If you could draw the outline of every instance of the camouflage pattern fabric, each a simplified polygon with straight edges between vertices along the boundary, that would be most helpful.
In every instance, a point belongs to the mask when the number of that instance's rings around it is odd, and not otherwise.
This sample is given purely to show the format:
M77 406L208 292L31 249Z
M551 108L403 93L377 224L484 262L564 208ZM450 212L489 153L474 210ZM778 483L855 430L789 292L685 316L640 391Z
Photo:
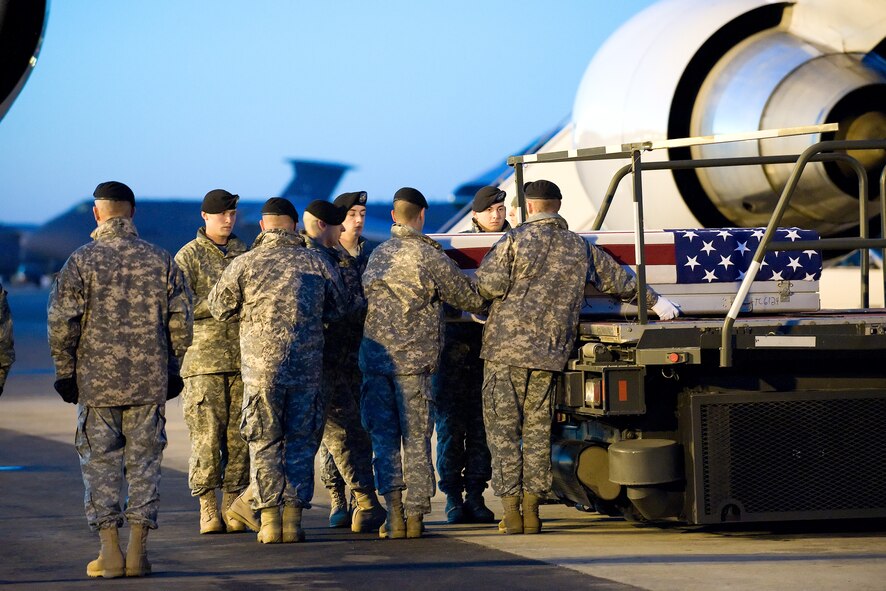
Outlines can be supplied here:
M297 233L274 229L262 232L257 238L251 251L235 259L226 269L208 297L210 311L216 319L225 320L240 314L241 369L244 386L244 402L240 433L249 445L251 478L258 489L254 509L276 506L282 502L309 508L313 492L313 462L322 436L325 405L321 391L321 377L324 345L323 322L338 321L346 307L347 299L338 274L324 258L304 247L304 241Z
M436 408L437 454L437 468L440 490L448 495L460 495L463 491L483 493L491 476L491 456L487 445L482 408L483 363L479 356L481 344L483 325L469 322L451 322L446 325L444 345L439 372L433 379L434 397Z
M240 433L243 399L243 385L239 372L191 376L184 379L183 406L184 418L190 434L191 452L189 459L189 486L193 496L200 496L209 491L220 488L227 492L239 492L249 484L249 454L247 445Z
M337 247L338 250L354 259L358 271L361 276L365 270L368 262L369 257L374 247L364 238L362 236L358 238L355 254L350 252L342 245L340 243Z
M239 333L239 322L234 318L227 322L215 321L209 310L207 298L210 291L217 282L225 268L238 256L246 252L246 245L236 236L231 235L223 253L206 235L205 228L200 227L196 238L183 246L175 256L175 260L181 270L193 294L193 315L194 319L193 340L184 357L180 374L185 378L189 376L240 371Z
M101 224L92 234L95 241L77 249L63 266L54 283L49 297L48 316L49 343L58 379L76 375L80 404L96 407L165 404L167 391L167 373L178 373L180 360L191 342L192 332L191 297L181 272L169 253L139 238L130 218L112 218Z
M194 338L184 357L181 372L185 380L183 399L184 414L191 442L191 454L189 460L189 483L193 496L199 496L222 485L227 492L237 492L249 484L248 447L239 433L244 388L240 378L239 321L222 322L214 319L209 312L207 296L231 261L246 251L246 245L234 235L230 236L223 251L206 236L205 228L200 227L196 238L182 247L175 258L193 294L194 320Z
M225 270L208 297L209 309L216 319L225 321L240 315L241 372L244 385L262 389L285 387L320 388L324 344L323 323L339 319L346 305L346 296L338 274L320 255L304 247L304 241L298 234L277 229L260 233L251 250L235 259Z
M359 407L356 398L362 379L357 363L357 351L359 346L366 306L356 259L340 249L326 247L305 236L306 245L324 256L333 265L340 277L348 297L348 314L340 320L327 323L324 336L323 377L322 389L327 411L321 449L325 449L331 458L324 462L321 455L321 479L326 483L334 484L341 478L353 491L364 492L374 491L371 463L371 443L361 424Z
M116 407L94 407L78 404L78 421L75 443L80 461L85 490L84 502L87 519L91 530L122 525L124 513L121 507L121 488L123 484L124 470L128 486L125 508L126 519L131 523L141 523L150 528L157 528L162 453L167 443L165 431L165 406L153 404Z
M553 412L553 394L556 387L555 372L522 368L487 361L485 366L483 392L483 408L487 431L487 440L492 452L492 487L496 496L514 496L526 491L544 497L552 485L550 436Z
M0 284L0 391L4 386L9 370L15 359L13 336L13 329L11 313L7 300L7 293Z
M372 253L363 276L364 291L368 302L368 309L360 351L360 369L365 373L389 375L402 374L431 374L437 370L443 340L442 305L444 301L457 308L477 313L485 310L485 302L479 297L468 279L435 241L405 225L393 224L392 238L379 246Z
M321 439L323 428L324 405L319 385L290 387L258 388L247 384L245 388L244 410L241 425L241 433L249 445L250 455L251 479L255 484L256 492L252 505L255 510L283 505L310 508L314 487L314 461Z
M558 371L563 369L575 341L579 314L583 300L585 285L591 283L602 292L626 301L636 298L636 281L609 255L597 247L588 245L581 237L569 230L565 219L555 213L540 213L532 216L520 226L508 232L490 249L477 270L476 279L479 294L492 301L484 331L481 357L486 360L513 366ZM647 304L651 307L657 300L658 295L649 289Z
M336 465L333 457L326 446L321 442L318 452L318 458L320 478L325 488L329 489L342 488L346 485L340 471Z
M374 455L373 463L379 493L384 494L397 490L407 490L404 506L407 515L425 514L431 511L430 499L435 493L430 440L433 427L433 403L431 399L430 378L427 374L399 375L364 374L361 403L362 421L371 438Z

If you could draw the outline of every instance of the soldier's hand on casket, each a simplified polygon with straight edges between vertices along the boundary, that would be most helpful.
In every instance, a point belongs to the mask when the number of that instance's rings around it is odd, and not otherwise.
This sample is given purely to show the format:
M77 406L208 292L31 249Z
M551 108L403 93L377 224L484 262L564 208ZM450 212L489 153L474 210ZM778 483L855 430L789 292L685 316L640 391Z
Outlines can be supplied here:
M669 300L663 296L660 296L653 307L653 310L660 320L670 320L675 318L680 315L680 310Z
M184 382L180 375L176 374L168 374L167 396L166 397L167 401L178 397L184 388Z
M75 404L78 402L79 394L76 377L70 377L57 380L54 383L54 388L65 402Z

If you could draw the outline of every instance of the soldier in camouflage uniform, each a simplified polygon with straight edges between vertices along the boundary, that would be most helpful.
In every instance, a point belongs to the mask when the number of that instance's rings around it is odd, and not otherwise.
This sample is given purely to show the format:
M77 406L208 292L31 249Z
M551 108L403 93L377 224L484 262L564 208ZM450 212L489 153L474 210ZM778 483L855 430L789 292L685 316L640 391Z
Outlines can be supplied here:
M10 368L15 360L15 355L13 345L13 330L11 313L8 305L6 292L0 284L0 396L2 394Z
M353 258L336 248L341 232L341 225L348 210L323 200L315 200L308 205L304 216L305 238L307 246L323 256L338 273L348 296L347 314L341 320L327 323L324 337L323 370L323 395L327 410L322 443L334 459L335 465L341 466L345 481L355 495L356 505L351 525L354 532L359 533L377 530L384 521L386 515L377 498L371 466L371 442L360 422L359 405L353 392L355 372L359 377L359 371L356 366L356 356L359 340L355 342L353 335L361 333L366 310L366 303L356 265L352 264ZM335 512L330 513L330 526L334 525Z
M295 232L298 216L294 206L286 199L272 198L262 208L261 232L250 251L234 260L225 270L208 297L210 311L217 320L225 321L240 315L241 368L244 387L244 402L241 432L250 450L252 509L260 511L259 541L263 543L296 542L305 540L301 524L302 510L310 507L314 485L314 461L323 431L324 407L321 389L323 342L323 322L338 319L345 305L344 290L334 269L316 253L305 248L303 239Z
M90 528L99 531L102 547L98 558L86 566L89 577L142 576L150 572L145 546L148 530L157 527L161 457L165 444L165 402L179 393L184 385L179 375L179 362L192 339L191 296L180 270L169 253L138 238L132 219L135 196L125 184L110 181L96 187L94 214L99 227L92 233L93 242L76 250L61 269L50 293L48 312L49 343L56 370L55 388L66 402L79 403L76 441L85 487L85 510ZM118 543L118 529L124 522L124 513L131 529L125 562ZM120 498L124 473L128 484L128 494Z
M482 408L483 363L479 356L484 325L477 323L452 320L446 323L444 344L439 372L433 380L436 415L437 447L437 469L439 476L439 488L448 497L445 510L448 523L490 523L495 521L493 513L485 505L483 494L491 477L491 458L486 439ZM505 218L505 192L495 187L487 186L478 190L472 202L472 226L468 233L509 231L510 227Z
M246 251L246 245L232 233L235 222L238 197L223 189L216 189L206 193L201 206L201 215L206 225L198 230L196 238L182 247L175 257L194 296L194 339L183 360L181 375L184 379L183 410L191 441L191 454L189 460L189 484L192 495L200 499L200 534L246 531L242 523L226 519L223 524L217 505L216 489L223 488L221 515L249 483L249 459L247 446L239 432L243 394L243 388L240 372L239 324L235 319L229 322L219 322L210 315L206 298L223 271L233 259Z
M371 250L362 235L365 222L367 194L363 191L340 194L332 203L346 210L346 217L342 224L342 231L337 248L345 266L353 271L359 284L360 293L362 297L362 283L361 278ZM365 307L360 318L348 323L347 335L342 335L349 344L342 344L341 349L346 356L339 364L333 378L338 382L334 387L336 391L340 390L351 392L359 415L360 389L362 378L358 367L357 354L362 335L365 312ZM326 446L321 444L319 455L321 481L330 493L331 502L329 523L331 527L347 527L351 520L345 489L345 482Z
M623 300L636 299L636 281L605 252L568 230L566 222L558 213L562 198L558 187L549 181L539 180L525 185L528 219L520 226L510 231L490 249L477 271L476 280L480 295L492 301L484 331L481 357L485 360L483 394L483 404L488 444L492 452L493 490L502 500L504 516L499 528L508 533L538 533L542 527L537 513L539 501L551 488L551 455L550 439L556 372L562 371L575 341L579 314L586 284L591 283L601 291ZM646 303L663 319L673 318L678 312L669 301L649 290Z
M427 203L420 191L403 187L394 195L392 238L375 249L370 257L363 279L368 309L359 356L360 368L363 372L362 409L363 422L371 437L378 490L386 496L389 517L379 532L382 538L421 537L423 514L430 512L430 497L435 493L430 444L433 425L433 408L430 378L438 366L443 335L442 306L444 302L458 308L480 313L485 305L467 278L443 252L439 244L422 234ZM405 512L401 494L408 489Z

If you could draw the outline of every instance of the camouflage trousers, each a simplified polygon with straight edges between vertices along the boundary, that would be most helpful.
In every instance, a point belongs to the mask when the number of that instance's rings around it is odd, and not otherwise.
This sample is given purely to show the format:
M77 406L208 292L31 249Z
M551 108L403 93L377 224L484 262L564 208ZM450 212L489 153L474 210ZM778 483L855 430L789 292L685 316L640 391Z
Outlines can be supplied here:
M125 503L125 519L131 523L141 523L153 529L157 527L162 454L167 442L165 431L165 405L139 405L120 407L91 407L80 404L78 408L78 420L75 444L79 457L85 489L84 501L87 520L91 529L96 530L102 528L123 525ZM129 494L121 493L125 474Z
M555 372L515 367L487 361L485 365L483 391L483 409L488 443L492 453L492 487L496 496L515 496L524 491L544 496L552 487L551 459L551 428L553 412L553 396L556 385Z
M407 375L364 375L362 388L361 411L363 424L370 436L374 455L373 462L379 493L386 494L395 490L407 490L404 506L407 514L424 514L430 512L430 499L435 493L435 486L430 443L433 427L433 402L431 397L430 376L426 374Z
M220 488L227 492L239 492L249 484L249 455L248 448L239 431L243 401L243 384L239 372L190 376L185 379L185 389L183 393L183 411L191 442L191 453L189 459L189 486L193 496L200 496L209 491Z
M473 347L463 339L455 340L447 333L439 372L433 379L437 441L437 466L440 490L448 495L459 495L463 492L482 493L491 477L491 457L487 443L483 417L482 396L483 364L479 356L479 342Z
M256 493L252 503L255 510L284 504L310 509L314 486L314 461L323 432L324 406L319 385L312 387L277 387L269 388L245 387L241 433L248 444L250 456L251 482L255 485Z
M323 380L323 395L327 404L326 421L320 451L321 478L326 488L334 488L338 483L345 484L353 491L366 492L375 491L372 469L372 446L368 435L361 424L360 410L358 401L360 378L359 370L350 371L341 367L324 367Z

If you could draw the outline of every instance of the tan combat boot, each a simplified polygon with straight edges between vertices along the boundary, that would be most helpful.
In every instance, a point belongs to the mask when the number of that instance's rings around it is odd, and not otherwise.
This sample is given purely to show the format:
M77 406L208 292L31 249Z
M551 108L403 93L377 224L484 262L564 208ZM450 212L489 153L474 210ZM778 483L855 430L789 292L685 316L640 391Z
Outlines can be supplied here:
M303 542L305 539L305 533L301 526L302 514L302 507L284 505L282 516L282 543L290 543Z
M406 526L403 509L402 500L402 491L396 490L384 495L387 506L387 517L385 523L381 525L379 530L380 538L385 539L402 539L406 537Z
M247 526L240 520L231 518L228 513L231 506L235 499L239 496L240 492L232 492L224 491L222 499L222 508L221 513L227 533L239 533L247 531Z
M329 528L341 528L348 527L351 523L351 517L343 484L329 489L331 501L329 520Z
M116 526L105 528L99 530L101 545L100 553L96 560L89 562L87 566L87 576L92 577L114 578L121 577L125 574L125 568L124 557L119 545L118 530Z
M261 509L261 525L257 537L258 541L265 544L278 543L282 543L282 524L280 508L275 506Z
M200 534L224 533L224 526L219 516L215 491L213 490L203 494L199 497L200 509Z
M129 522L130 533L126 556L125 573L127 577L139 577L151 574L151 565L147 558L146 545L146 541L149 530L148 526L142 523L137 523Z
M351 521L351 530L355 533L363 533L375 531L383 524L387 516L387 512L382 507L374 490L367 493L355 492L356 504Z
M542 528L542 523L539 517L539 507L540 497L532 493L524 492L522 505L523 513L522 517L523 529L523 534L538 534Z
M411 539L423 537L421 536L424 531L423 518L423 514L416 514L412 515L408 515L406 521L406 537Z
M227 521L235 521L250 529L255 532L259 531L261 527L260 518L260 513L252 509L251 504L252 496L252 487L250 486L232 501L230 505L226 510L225 516Z
M520 497L515 495L513 496L505 496L501 497L501 501L504 512L503 518L499 524L498 528L501 532L509 534L523 534L523 518L520 512Z

